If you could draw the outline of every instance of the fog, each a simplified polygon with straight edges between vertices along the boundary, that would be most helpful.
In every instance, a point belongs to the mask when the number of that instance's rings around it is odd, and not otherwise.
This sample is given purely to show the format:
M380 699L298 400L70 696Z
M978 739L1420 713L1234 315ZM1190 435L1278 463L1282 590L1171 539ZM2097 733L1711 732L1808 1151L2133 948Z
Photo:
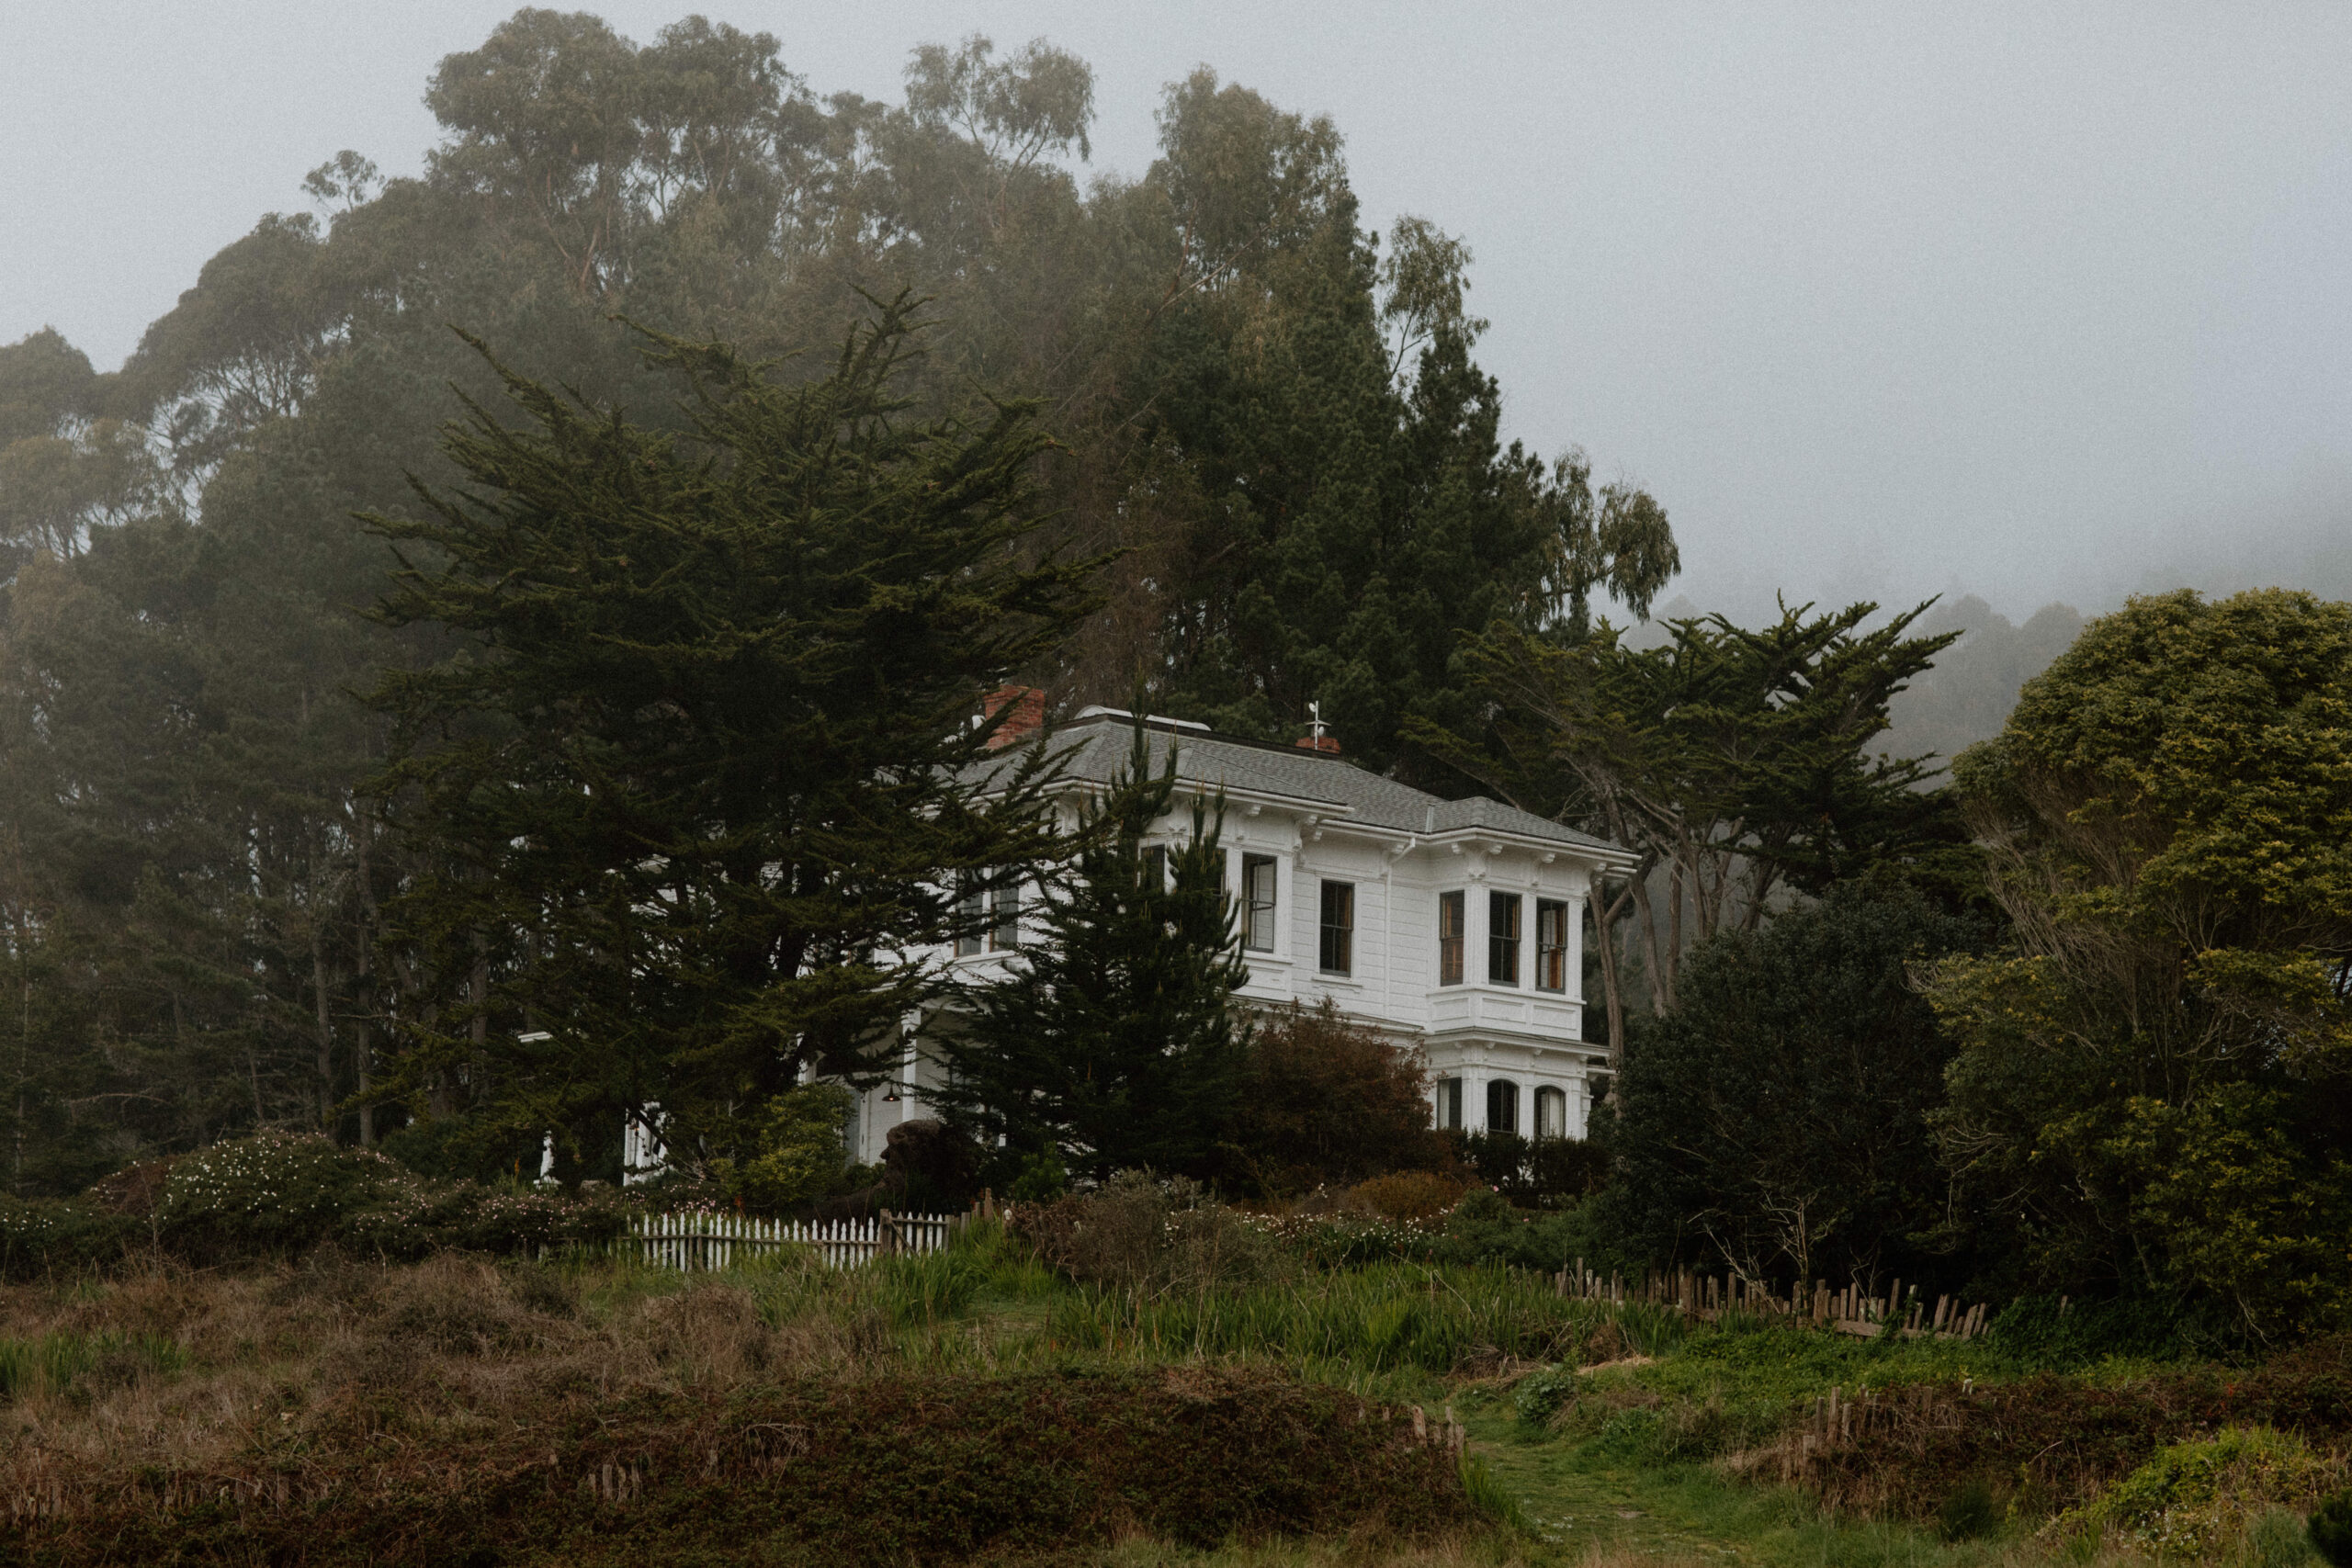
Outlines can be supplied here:
M979 30L1008 45L1040 34L1090 60L1099 74L1093 168L1139 174L1151 158L1158 86L1203 61L1290 108L1329 113L1342 130L1368 225L1412 211L1466 239L1476 254L1474 309L1493 321L1479 355L1509 390L1511 433L1548 451L1575 441L1669 508L1689 569L1674 591L1690 603L1751 616L1790 598L1905 600L1973 592L2018 622L2052 600L2096 612L2141 589L2283 582L2352 594L2343 545L2352 505L2352 317L2342 270L2352 243L2352 10L2334 6L1305 6L906 4L854 8L741 0L709 14L774 34L814 90L894 97L908 49ZM271 3L45 6L4 0L0 22L0 343L50 324L111 367L217 250L270 209L300 209L302 172L350 146L394 174L418 171L435 132L420 94L439 55L477 45L511 6L450 2L361 8ZM593 7L640 40L685 7L630 3Z

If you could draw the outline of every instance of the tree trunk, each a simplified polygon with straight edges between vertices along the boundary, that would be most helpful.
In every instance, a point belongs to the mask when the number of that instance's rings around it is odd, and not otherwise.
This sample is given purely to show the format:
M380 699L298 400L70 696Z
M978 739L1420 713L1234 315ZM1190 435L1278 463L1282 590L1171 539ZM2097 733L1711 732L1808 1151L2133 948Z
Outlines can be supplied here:
M319 1077L320 1121L322 1131L333 1137L334 1130L334 1040L326 965L323 953L322 922L314 919L311 946L317 1033L317 1069Z
M1621 1066L1624 1037L1624 1005L1618 934L1625 911L1632 902L1634 881L1630 880L1604 903L1587 901L1594 924L1593 945L1601 969L1607 1032L1607 1058L1611 1073Z

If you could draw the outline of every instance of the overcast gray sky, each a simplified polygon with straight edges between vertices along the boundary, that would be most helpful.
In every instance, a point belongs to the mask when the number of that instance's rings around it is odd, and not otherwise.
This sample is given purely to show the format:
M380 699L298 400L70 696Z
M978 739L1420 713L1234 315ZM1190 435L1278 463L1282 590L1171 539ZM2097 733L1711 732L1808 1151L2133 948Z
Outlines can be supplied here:
M1753 615L1773 596L1894 598L1973 590L2015 616L2060 597L2094 610L2139 587L2288 581L2352 595L2352 7L2341 4L1597 5L815 4L727 0L704 13L781 38L786 62L817 89L895 97L908 49L982 30L1007 47L1040 34L1086 57L1099 73L1094 166L1138 174L1150 158L1158 88L1199 62L1340 127L1368 220L1418 212L1468 240L1476 255L1473 306L1495 323L1480 355L1509 391L1510 432L1546 450L1583 444L1603 476L1637 479L1667 505L1683 541L1690 598ZM106 368L119 363L213 253L269 210L301 209L301 174L345 146L412 173L435 134L420 96L438 57L477 44L512 5L441 0L371 6L0 1L0 343L52 323ZM591 6L640 42L689 6L631 3Z

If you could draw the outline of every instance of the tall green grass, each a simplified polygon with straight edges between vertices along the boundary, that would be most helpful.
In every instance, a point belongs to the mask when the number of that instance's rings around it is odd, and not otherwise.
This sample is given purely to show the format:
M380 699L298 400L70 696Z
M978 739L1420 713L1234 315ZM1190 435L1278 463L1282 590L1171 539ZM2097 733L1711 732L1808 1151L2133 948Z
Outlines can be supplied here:
M1306 1276L1295 1282L1165 1296L1093 1289L1073 1290L1053 1303L1047 1331L1062 1348L1143 1358L1254 1357L1341 1364L1364 1372L1449 1372L1483 1356L1546 1361L1570 1359L1607 1322L1639 1354L1657 1354L1680 1340L1680 1322L1657 1308L1611 1306L1558 1297L1543 1278L1504 1269L1391 1263Z
M152 1334L128 1336L109 1333L96 1335L60 1332L29 1338L0 1337L0 1399L23 1400L39 1395L65 1396L89 1392L96 1385L127 1383L143 1373L175 1373L187 1367L186 1350L168 1337Z

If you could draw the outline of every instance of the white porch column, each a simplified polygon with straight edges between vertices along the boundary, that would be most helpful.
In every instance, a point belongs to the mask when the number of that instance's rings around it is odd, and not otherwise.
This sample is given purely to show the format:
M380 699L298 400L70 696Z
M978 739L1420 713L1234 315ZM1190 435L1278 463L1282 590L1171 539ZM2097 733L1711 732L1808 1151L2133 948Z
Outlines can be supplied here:
M1488 943L1490 925L1489 891L1486 879L1484 856L1473 856L1471 874L1464 890L1464 982L1474 987L1488 984Z
M1586 895L1579 893L1570 895L1566 902L1566 993L1571 1000L1582 1005L1583 931L1588 902Z
M1473 1066L1465 1064L1460 1073L1464 1087L1464 1131L1487 1132L1488 1068L1483 1064Z

